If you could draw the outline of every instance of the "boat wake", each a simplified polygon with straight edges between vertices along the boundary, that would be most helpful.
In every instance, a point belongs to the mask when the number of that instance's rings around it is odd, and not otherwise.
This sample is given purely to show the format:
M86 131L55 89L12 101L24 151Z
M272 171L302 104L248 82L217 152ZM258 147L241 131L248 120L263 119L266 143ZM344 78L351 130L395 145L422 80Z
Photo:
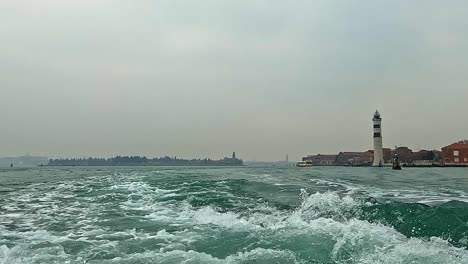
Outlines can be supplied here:
M300 202L297 206L288 206L247 191L245 180L231 179L204 181L197 178L161 184L146 177L135 176L131 179L113 176L108 178L93 178L85 183L69 182L56 185L53 189L43 184L33 184L16 192L7 191L0 215L0 264L33 263L216 263L377 263L385 264L402 263L468 263L468 204L461 201L451 201L431 206L423 204L362 197L357 198L340 191L332 191L309 193L304 189L297 192ZM279 188L272 184L262 188Z

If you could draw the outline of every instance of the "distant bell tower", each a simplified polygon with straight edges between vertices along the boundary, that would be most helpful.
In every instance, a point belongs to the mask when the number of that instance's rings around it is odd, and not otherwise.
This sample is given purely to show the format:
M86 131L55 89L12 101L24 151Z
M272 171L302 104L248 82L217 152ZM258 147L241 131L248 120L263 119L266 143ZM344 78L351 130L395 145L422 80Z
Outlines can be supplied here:
M237 153L233 152L232 157L232 159L236 159L236 154Z
M373 117L373 122L374 134L373 139L374 137L374 159L373 166L377 166L379 167L383 166L384 162L383 157L383 146L381 129L381 125L382 119L379 112L377 111L376 111Z

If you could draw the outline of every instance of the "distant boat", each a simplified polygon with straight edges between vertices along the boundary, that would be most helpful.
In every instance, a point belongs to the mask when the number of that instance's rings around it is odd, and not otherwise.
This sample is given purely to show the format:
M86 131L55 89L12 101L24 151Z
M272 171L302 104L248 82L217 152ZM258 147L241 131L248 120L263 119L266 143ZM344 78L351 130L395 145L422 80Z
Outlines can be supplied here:
M13 167L13 163L11 163L10 167L12 168Z
M310 161L300 161L296 163L296 166L299 167L312 167L313 165L314 164Z

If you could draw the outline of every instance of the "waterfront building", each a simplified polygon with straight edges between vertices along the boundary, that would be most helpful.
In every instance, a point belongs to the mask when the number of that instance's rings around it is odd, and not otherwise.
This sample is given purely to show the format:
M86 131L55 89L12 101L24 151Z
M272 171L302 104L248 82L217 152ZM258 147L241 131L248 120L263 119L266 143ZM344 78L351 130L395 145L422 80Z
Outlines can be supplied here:
M374 137L373 135L374 141L374 153L373 166L381 166L385 163L383 155L383 145L382 138L381 125L382 119L379 112L377 110L374 114L373 119Z
M393 155L397 155L401 163L409 163L412 161L412 157L413 151L407 147L403 146L399 147L396 147L393 151Z
M392 152L391 148L383 148L383 156L385 163L391 163L393 158L392 153Z
M445 165L468 165L468 143L462 142L458 143L455 143L442 148L442 152L443 160Z
M368 166L372 164L373 162L374 153L370 151L365 151L367 152L341 152L337 155L335 165L342 166L346 165L347 166Z
M417 152L413 152L411 155L411 161L435 161L436 157L435 151L427 150L421 150Z
M335 165L336 161L337 155L327 155L319 154L317 155L309 155L305 157L302 158L303 161L311 161L313 165L318 166L331 166Z

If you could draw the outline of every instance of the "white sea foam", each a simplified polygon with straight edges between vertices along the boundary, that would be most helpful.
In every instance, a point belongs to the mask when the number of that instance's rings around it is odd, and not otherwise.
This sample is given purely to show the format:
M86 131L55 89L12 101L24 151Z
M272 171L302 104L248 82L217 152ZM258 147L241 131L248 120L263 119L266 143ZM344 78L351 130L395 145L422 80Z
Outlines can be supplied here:
M8 248L7 246L3 245L4 246L0 246L0 264L13 264L28 263L32 263L31 260L23 256L24 254L24 249L20 247Z
M305 261L301 261L296 258L292 252L283 250L278 250L259 248L230 255L225 258L218 258L206 253L198 252L191 250L187 251L183 250L175 250L164 252L150 252L131 254L122 259L121 257L106 261L91 261L87 263L134 263L150 263L173 264L185 263L222 264L249 263L306 263Z
M249 217L244 217L230 212L221 214L212 208L206 207L189 213L196 225L216 225L222 228L232 229L233 232L248 230L252 232L266 233L279 244L291 236L306 236L312 234L331 238L334 244L331 256L338 263L417 263L418 259L424 259L426 263L468 263L468 252L450 245L449 243L438 238L432 238L428 241L421 239L407 237L390 227L361 220L353 219L347 220L343 215L359 206L351 197L340 197L335 193L316 193L305 199L301 207L290 215L276 215L273 219L268 215L256 215ZM322 217L334 215L339 217Z
M197 224L205 225L212 224L219 226L230 228L242 227L250 223L248 220L241 218L236 214L231 212L223 213L216 212L213 208L209 207L205 207L198 210L192 210L187 213Z
M343 190L339 192L345 195L353 195L378 198L389 198L406 202L416 202L428 204L432 204L437 203L454 200L468 203L468 193L460 190L456 190L440 188L429 189L424 186L416 186L419 188L408 188L390 189L373 186L365 186L357 184L341 179L328 180L318 179L310 179L310 181L320 186L331 187L339 187Z

